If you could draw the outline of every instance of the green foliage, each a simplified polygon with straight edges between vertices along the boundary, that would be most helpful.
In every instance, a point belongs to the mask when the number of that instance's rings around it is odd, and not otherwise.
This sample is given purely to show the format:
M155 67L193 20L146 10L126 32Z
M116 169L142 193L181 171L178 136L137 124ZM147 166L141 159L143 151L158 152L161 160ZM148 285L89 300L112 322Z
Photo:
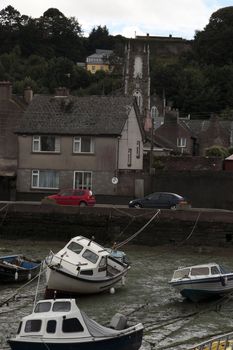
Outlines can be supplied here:
M224 147L216 145L215 145L211 147L206 149L205 151L205 155L209 157L221 157L223 159L229 156L229 151Z

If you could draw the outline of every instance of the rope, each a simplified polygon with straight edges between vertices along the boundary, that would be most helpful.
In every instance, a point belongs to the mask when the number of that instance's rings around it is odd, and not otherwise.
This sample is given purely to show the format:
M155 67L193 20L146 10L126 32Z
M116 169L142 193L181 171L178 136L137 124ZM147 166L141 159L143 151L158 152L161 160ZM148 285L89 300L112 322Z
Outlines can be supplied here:
M47 270L46 269L45 267L44 270L41 272L40 272L33 278L22 286L17 289L16 292L15 292L9 297L2 302L0 303L0 307L1 307L5 304L6 304L18 294L18 292L24 288L32 282L37 278L43 273Z
M0 224L0 226L2 226L4 221L6 218L10 204L8 202L4 207L0 209L0 212L4 210L5 209L6 209L5 214L3 216L2 220Z
M190 233L184 240L179 243L182 244L189 239L190 239L190 238L192 235L196 227L200 217L201 213L202 212L199 212L196 219L193 227Z
M114 248L117 249L128 243L143 231L157 216L161 211L160 212L160 208L145 225L135 233L127 239L124 241L118 244L116 244Z

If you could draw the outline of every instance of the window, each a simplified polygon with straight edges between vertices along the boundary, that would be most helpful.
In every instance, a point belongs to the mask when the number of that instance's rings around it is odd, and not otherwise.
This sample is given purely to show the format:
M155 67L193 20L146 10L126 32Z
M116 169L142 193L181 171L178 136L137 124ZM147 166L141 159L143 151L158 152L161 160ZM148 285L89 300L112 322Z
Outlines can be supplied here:
M218 270L217 266L212 266L211 269L211 273L212 275L216 275L220 274L219 270Z
M49 302L42 302L37 304L34 312L37 313L46 312L50 311L51 305L51 303Z
M62 301L60 302L55 302L52 309L53 312L69 312L71 310L71 306L70 302Z
M65 333L78 332L82 332L84 331L83 327L77 318L69 318L71 319L67 319L63 320L62 327L62 331Z
M92 172L86 171L75 171L74 174L74 186L72 186L76 189L80 189L78 188L85 189L92 189Z
M93 263L96 263L98 259L98 255L94 253L88 249L86 249L84 253L83 252L82 257L89 261Z
M207 267L200 267L198 268L192 268L191 271L191 275L194 276L205 275L209 275L209 268Z
M75 242L71 242L68 246L67 249L71 250L72 251L77 254L79 254L82 250L83 248L84 247L79 244Z
M32 319L34 320L30 320L26 321L25 328L25 333L34 332L39 332L41 328L42 321L40 320Z
M179 279L186 278L189 276L190 271L191 270L187 268L187 269L178 270L174 272L173 278L175 279Z
M177 139L177 147L186 147L186 138L182 137L178 138Z
M51 188L58 189L59 187L59 174L57 171L49 170L32 170L32 180L31 184L32 188Z
M140 141L137 141L136 148L136 157L139 158L140 158Z
M33 152L60 152L60 138L52 135L44 135L40 136L33 136L33 141L32 148Z
M132 165L132 150L130 147L128 150L128 156L127 165L130 166Z
M87 136L83 136L81 137L74 137L73 142L73 152L76 153L93 153L94 149L93 144L93 140L91 137Z
M47 333L55 333L56 331L56 324L57 324L56 320L49 320L47 323L47 325L46 329Z

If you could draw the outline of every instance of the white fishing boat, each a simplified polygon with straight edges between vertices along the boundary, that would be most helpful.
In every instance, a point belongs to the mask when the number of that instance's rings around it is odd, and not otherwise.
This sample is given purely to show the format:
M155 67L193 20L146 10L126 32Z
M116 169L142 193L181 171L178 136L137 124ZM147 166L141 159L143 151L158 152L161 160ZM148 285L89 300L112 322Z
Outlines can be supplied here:
M125 277L130 267L129 265L113 257L112 254L103 247L92 240L81 236L73 237L57 254L52 253L46 260L47 268L47 276L46 297L52 297L56 291L57 295L63 294L67 295L78 294L92 294L107 291L114 291L112 288L117 284L125 284Z
M131 326L127 326L127 319L124 315L117 313L112 319L109 327L102 326L95 321L91 319L83 312L78 308L75 299L52 299L50 300L42 300L38 302L31 314L23 318L20 324L18 332L15 338L9 339L8 342L12 350L43 350L47 349L52 350L101 350L105 349L124 350L137 350L141 347L143 332L143 326L141 323Z
M187 267L180 268L175 271L171 280L169 283L177 290L181 293L182 296L195 302L213 297L218 297L233 292L233 271L231 271L227 268L221 265L214 263L207 263L209 264L198 265Z

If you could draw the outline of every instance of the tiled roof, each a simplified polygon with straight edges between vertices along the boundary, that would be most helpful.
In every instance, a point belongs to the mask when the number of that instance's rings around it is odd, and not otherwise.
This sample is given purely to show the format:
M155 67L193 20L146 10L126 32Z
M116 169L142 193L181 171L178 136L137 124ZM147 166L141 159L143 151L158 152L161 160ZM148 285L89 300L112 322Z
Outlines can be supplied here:
M75 97L76 96L61 97L57 97L45 95L35 95L32 101L24 114L19 127L16 132L28 134L37 133L68 134L97 135L120 135L128 116L129 112L133 105L133 98L129 97L97 96Z

